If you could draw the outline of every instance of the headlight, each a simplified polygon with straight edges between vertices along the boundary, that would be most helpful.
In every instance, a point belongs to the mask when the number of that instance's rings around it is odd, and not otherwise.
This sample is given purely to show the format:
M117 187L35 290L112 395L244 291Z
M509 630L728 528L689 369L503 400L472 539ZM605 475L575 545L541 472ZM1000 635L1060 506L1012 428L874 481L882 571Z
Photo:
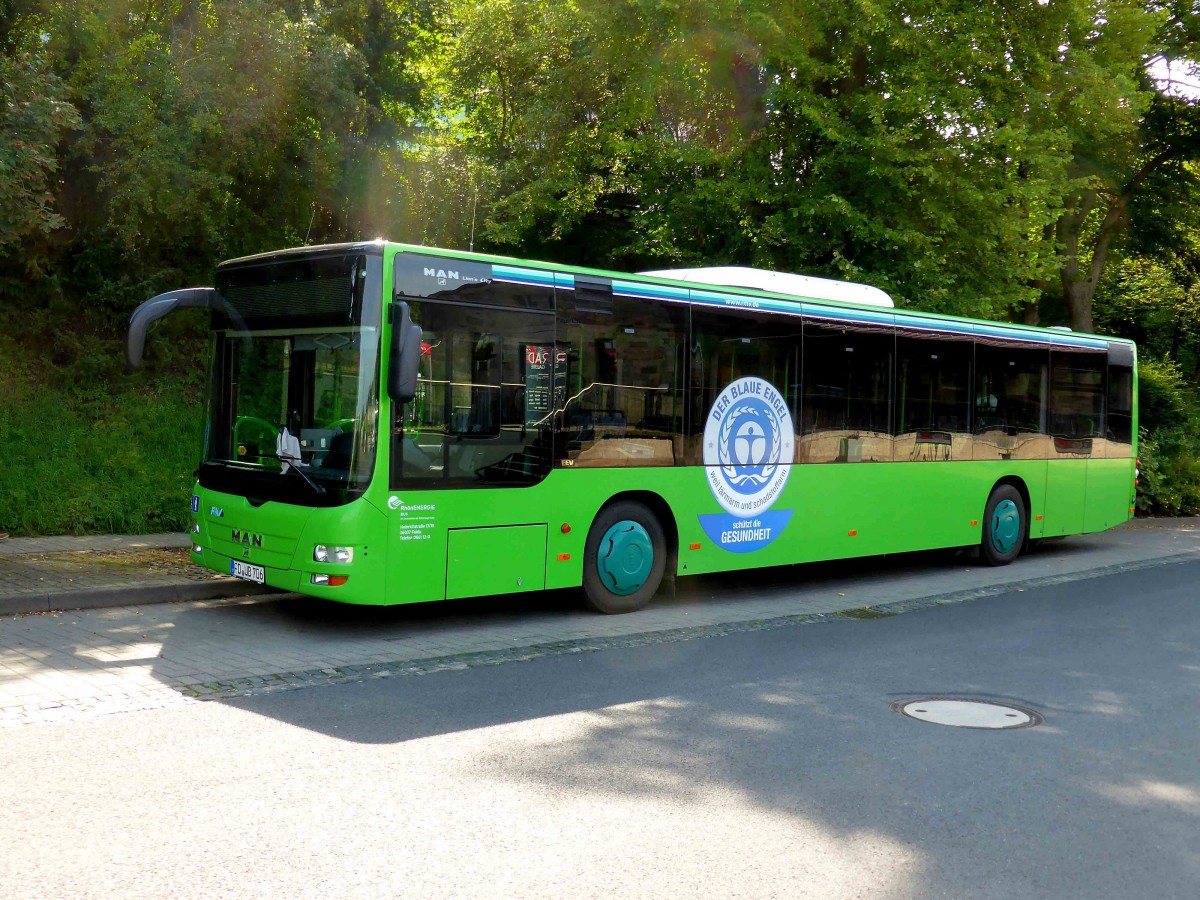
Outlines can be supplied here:
M313 552L313 561L323 563L330 563L347 564L353 561L353 547L338 546L316 545Z

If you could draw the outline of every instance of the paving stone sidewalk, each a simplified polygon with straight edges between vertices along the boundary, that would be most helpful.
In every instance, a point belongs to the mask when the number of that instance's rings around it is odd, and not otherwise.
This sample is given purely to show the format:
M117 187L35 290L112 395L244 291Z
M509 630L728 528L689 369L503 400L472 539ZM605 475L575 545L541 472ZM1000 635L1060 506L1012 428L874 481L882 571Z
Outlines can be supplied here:
M395 677L503 663L540 656L697 639L740 631L870 618L1052 584L1085 579L1154 566L1200 562L1200 519L1135 521L1112 531L1049 544L999 570L965 557L921 554L680 580L678 592L633 615L607 617L584 612L571 591L387 608L342 606L293 595L271 595L0 616L0 726L76 721L97 715L374 678ZM89 553L131 552L131 547L110 547ZM5 552L0 563L32 556Z
M184 533L144 535L61 536L30 538L10 538L0 543L0 615L204 599L263 592L259 588L192 566L185 551L189 542Z

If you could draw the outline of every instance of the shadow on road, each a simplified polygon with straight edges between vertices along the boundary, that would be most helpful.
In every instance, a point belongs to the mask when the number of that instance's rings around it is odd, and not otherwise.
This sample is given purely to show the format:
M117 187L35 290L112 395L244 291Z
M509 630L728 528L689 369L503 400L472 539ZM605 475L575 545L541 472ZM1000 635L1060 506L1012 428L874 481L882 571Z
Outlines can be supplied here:
M898 855L920 850L919 896L1048 896L1075 884L1078 896L1191 896L1200 867L1194 836L1200 823L1200 724L1193 701L1200 686L1200 620L1195 614L1196 563L1062 585L875 621L774 629L723 637L536 659L520 663L232 700L237 709L359 744L388 744L483 731L494 750L473 760L474 776L483 782L597 799L664 797L704 815L719 815L722 803L750 804L768 813L816 823L847 841L872 834ZM1001 732L934 726L890 713L893 699L947 695L990 697L1035 708L1047 718L1041 727Z

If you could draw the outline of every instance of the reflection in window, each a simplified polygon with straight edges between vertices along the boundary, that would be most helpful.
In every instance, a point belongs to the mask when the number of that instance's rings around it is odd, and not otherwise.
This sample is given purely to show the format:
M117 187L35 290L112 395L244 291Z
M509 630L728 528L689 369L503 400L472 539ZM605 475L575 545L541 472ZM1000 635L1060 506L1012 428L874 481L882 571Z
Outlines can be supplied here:
M552 442L551 422L545 413L553 344L553 318L546 314L426 302L413 305L413 321L423 329L417 396L403 407L393 430L393 487L412 479L435 479L468 483L532 483L546 474Z
M558 338L554 376L557 435L554 464L565 467L671 466L677 462L678 438L683 429L683 361L687 316L686 307L614 296L607 281L575 278L575 290L558 290Z
M892 330L883 328L831 325L805 320L804 327L802 422L799 458L807 462L847 462L890 461L892 457L891 421L892 379L895 339Z
M976 345L975 407L974 420L974 459L1045 459L1051 452L1046 419L1047 409L1047 373L1049 353L1047 348L991 344L980 341Z
M687 463L700 464L703 460L702 436L709 413L716 399L729 384L742 377L755 377L767 381L786 399L794 422L798 421L799 358L802 332L800 318L785 316L768 317L735 312L720 312L698 307L693 310L693 331L691 369L691 397L690 438L687 443Z
M970 458L970 371L974 347L970 340L932 340L901 336L897 338L896 461L945 461Z

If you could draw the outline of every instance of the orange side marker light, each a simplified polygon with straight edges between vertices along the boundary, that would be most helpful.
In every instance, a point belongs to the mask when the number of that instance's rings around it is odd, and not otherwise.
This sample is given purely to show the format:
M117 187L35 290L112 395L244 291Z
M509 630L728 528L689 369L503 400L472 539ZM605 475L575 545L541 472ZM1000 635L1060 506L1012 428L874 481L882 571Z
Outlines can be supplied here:
M701 549L701 543L692 543L688 546L690 550L697 550Z
M849 537L853 537L858 535L858 531L856 530L851 530L847 533Z
M971 527L975 527L978 526L978 520L971 520L970 525Z
M569 561L572 556L568 553L561 553L557 555L558 561Z

